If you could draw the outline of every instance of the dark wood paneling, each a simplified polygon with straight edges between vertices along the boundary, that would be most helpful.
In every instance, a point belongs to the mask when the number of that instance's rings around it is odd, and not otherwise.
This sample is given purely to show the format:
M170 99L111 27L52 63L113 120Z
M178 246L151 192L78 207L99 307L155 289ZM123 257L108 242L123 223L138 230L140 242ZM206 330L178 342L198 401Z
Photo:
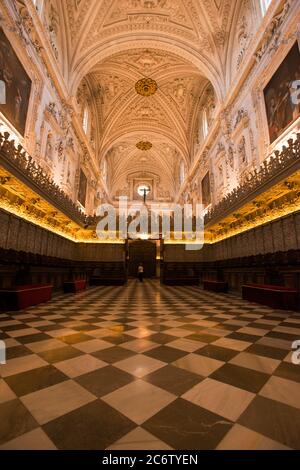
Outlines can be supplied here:
M140 241L133 241L129 243L129 263L128 267L130 276L137 276L138 266L141 262L144 267L144 277L156 277L156 242L138 240Z

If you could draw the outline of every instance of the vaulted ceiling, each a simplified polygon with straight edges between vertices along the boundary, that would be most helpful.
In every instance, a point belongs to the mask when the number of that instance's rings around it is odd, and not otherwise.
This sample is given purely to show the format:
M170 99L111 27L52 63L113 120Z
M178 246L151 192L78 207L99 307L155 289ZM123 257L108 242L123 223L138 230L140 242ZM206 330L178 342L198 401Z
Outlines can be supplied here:
M117 52L140 47L154 45L162 50L177 52L179 56L183 57L195 64L199 70L203 71L213 83L214 87L222 88L222 82L223 78L220 73L224 64L224 49L227 44L235 10L242 2L238 0L63 0L61 4L66 26L66 34L65 38L68 52L69 74L70 82L75 88L85 74L101 60Z
M120 183L120 176L124 180L126 173L130 173L138 169L145 172L154 170L163 177L174 195L176 184L176 160L183 159L188 166L189 160L189 139L198 98L207 80L201 76L196 67L173 54L158 50L141 48L129 50L112 56L97 64L88 75L90 81L93 85L93 89L100 85L101 89L101 98L98 105L98 111L101 116L102 128L102 145L101 152L102 156L109 155L108 163L113 170L111 180L111 191ZM150 77L157 84L158 90L151 96L143 96L138 93L135 86L140 79ZM149 142L153 146L147 151L137 148L138 142Z
M98 90L97 101L97 110L101 124L101 139L100 160L107 156L110 173L110 188L113 193L126 184L126 177L135 171L152 172L159 175L161 186L168 189L171 196L175 196L179 163L182 159L188 167L190 161L192 136L199 99L207 83L211 82L219 100L224 96L225 85L224 58L233 17L238 2L233 0L66 0L61 3L66 25L66 41L69 67L65 72L71 95L75 96L81 81L87 78L93 90ZM144 97L137 93L135 85L142 78L150 78L156 82L157 90L153 95ZM136 144L141 141L150 142L153 146L147 151L137 149Z

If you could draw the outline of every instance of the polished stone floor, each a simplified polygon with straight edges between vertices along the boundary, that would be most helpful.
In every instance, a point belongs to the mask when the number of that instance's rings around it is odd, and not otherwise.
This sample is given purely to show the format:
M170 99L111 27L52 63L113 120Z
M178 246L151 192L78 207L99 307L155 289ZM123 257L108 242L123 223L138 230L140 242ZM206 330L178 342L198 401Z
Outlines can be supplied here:
M22 312L0 315L0 333L7 346L7 364L0 366L0 449L167 449L300 449L300 366L291 363L292 341L300 339L300 313L273 310L229 296L203 292L198 287L161 287L157 281L146 281L142 286L136 281L130 281L127 287L99 287L75 296L70 295L58 297L51 302Z

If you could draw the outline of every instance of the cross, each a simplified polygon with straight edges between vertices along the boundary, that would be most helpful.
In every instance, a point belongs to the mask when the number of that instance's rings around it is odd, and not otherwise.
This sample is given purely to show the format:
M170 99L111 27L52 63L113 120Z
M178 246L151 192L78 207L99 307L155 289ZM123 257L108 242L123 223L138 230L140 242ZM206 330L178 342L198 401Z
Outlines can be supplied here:
M146 188L144 188L143 191L143 196L144 204L146 204L146 202L147 194L150 193L150 189Z

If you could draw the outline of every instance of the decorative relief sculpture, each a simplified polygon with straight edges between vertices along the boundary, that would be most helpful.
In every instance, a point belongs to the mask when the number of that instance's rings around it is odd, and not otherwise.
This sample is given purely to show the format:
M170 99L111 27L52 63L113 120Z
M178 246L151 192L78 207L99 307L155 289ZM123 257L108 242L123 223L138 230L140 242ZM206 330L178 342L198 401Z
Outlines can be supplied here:
M209 128L212 124L216 106L216 98L214 90L212 86L210 85L207 89L205 93L205 104L207 111L207 116Z
M218 169L218 181L220 186L223 186L224 182L223 168L223 164L221 164L223 163L219 164Z
M197 94L199 87L199 78L194 76L190 76L182 78L177 78L167 83L162 86L162 90L168 97L170 101L170 105L175 105L177 110L182 116L186 123L188 123L192 116L192 111L196 103Z
M246 141L244 136L244 134L239 142L237 149L239 162L240 165L243 166L247 163L246 143Z
M183 82L183 79L176 79L175 82L173 91L173 95L177 101L181 104L185 102L184 101L186 93L186 88Z
M64 150L65 150L63 141L59 138L57 142L56 149L57 154L58 158L58 161L61 161L63 157Z
M46 109L49 113L49 114L53 116L55 120L58 120L58 115L57 106L55 102L50 102L47 107Z
M234 151L231 145L230 145L228 149L228 161L229 165L231 168L232 170L234 167Z
M69 186L71 183L71 166L69 161L68 163L67 172L67 176L66 181Z
M146 151L151 149L153 145L151 142L147 141L141 141L137 143L136 146L139 150Z
M2 158L10 165L13 170L14 166L19 171L24 174L29 181L31 181L35 188L39 188L39 190L53 201L53 205L64 212L72 219L79 222L80 224L87 225L93 223L93 219L85 215L78 207L46 173L37 163L33 161L32 157L28 155L21 145L15 146L14 140L10 140L10 134L6 131L4 134L0 132L0 153Z
M247 20L245 15L243 15L238 26L238 42L240 50L237 60L237 69L239 69L243 61L250 39L250 35L248 29L248 25Z
M45 157L49 162L53 162L54 152L53 136L51 132L49 132L47 136L46 148L45 153Z
M205 83L197 76L194 83L192 76L181 78L180 74L170 73L170 78L161 83L158 72L160 68L175 72L175 68L192 71L189 61L177 56L173 47L173 53L155 49L159 42L153 41L153 49L147 49L148 43L141 44L141 48L131 52L126 51L102 61L92 73L95 80L92 88L99 105L99 119L101 123L101 138L105 133L104 122L116 134L127 131L126 124L131 125L130 132L136 126L149 126L143 128L139 127L139 132L132 140L128 139L125 153L117 150L109 159L119 172L125 171L125 164L121 168L122 162L129 153L132 161L138 156L134 164L152 165L154 160L149 163L147 154L146 161L138 158L140 156L134 147L138 139L153 141L155 148L148 155L160 152L159 160L169 162L171 176L175 170L178 159L172 148L170 153L164 151L162 141L157 141L145 131L157 126L165 132L168 126L174 136L182 141L175 144L192 160L194 156L189 156L184 141L186 135L195 135L195 127L190 131L190 115L193 114L192 126L196 121L194 114L194 102L198 97L196 85ZM196 36L197 55L204 55L217 51L218 47L225 47L230 33L230 21L233 2L229 0L131 0L104 0L100 3L92 0L65 0L66 6L65 12L72 35L70 50L79 44L74 40L82 35L82 49L76 52L76 58L84 57L85 46L88 42L96 48L104 41L121 34L125 37L126 31L137 32L141 30L153 35L154 29L172 41L175 34L178 41L184 37L189 48ZM247 131L241 140L240 130L233 140L231 134L248 113L252 116L252 108L246 104L245 109L241 109L235 122L235 115L229 109L226 124L220 118L220 135L215 130L215 136L209 135L209 141L199 160L200 166L204 163L210 168L211 149L216 149L212 143L223 137L223 172L227 179L234 173L234 167L238 167L238 162L247 163L247 172L251 167L251 158L255 155L256 140L249 125L250 142ZM69 181L69 169L68 154L72 152L76 155L80 150L84 155L85 164L94 169L98 162L94 162L92 148L98 150L99 134L91 128L90 139L91 149L81 142L73 127L63 140L56 135L56 126L50 126L56 141L50 141L49 156L57 153L59 160L66 159L67 167L64 171L64 180ZM154 98L159 103L149 104L152 100L136 96L136 101L129 101L130 106L113 128L112 122L116 101L120 107L126 103L127 92L134 94L134 84L138 77L150 77L156 77L161 89ZM233 63L239 67L245 60L252 29L248 16L243 11L237 27L240 56L233 55ZM69 129L70 120L66 116L59 93L52 93L55 87L49 75L52 88L50 95L55 102L54 109L49 108L49 112L62 129ZM208 126L211 127L215 119L219 119L215 114L216 102L215 95L207 93L205 106ZM49 24L53 25L52 42L57 44L59 32L56 4L55 0L48 0L54 9L49 16ZM170 119L172 113L160 101L163 87L172 99L174 110L178 109L180 113L178 121ZM204 35L201 29L201 12L205 14L211 24L211 32ZM23 27L30 36L34 47L33 23L24 17ZM78 92L79 107L85 104L88 91L87 86L82 94L82 101ZM46 133L43 140L37 141L36 155L40 155L40 141L44 155ZM47 57L48 49L44 52L36 41L36 50L42 63L41 56ZM123 80L119 66L125 66L130 78ZM87 16L93 9L95 21L88 24ZM212 53L209 64L215 67L218 74L217 64ZM205 37L211 48L202 48ZM231 107L237 111L237 105L234 100ZM115 146L118 136L109 146ZM101 84L96 85L99 73ZM83 31L81 25L85 25L87 31ZM187 175L190 166L187 159ZM251 84L248 77L245 84ZM17 0L19 4L28 2ZM109 12L104 19L104 12ZM103 149L108 148L105 142ZM218 97L222 94L218 89ZM182 120L182 128L178 128ZM140 74L135 77L137 70ZM113 65L111 72L109 65Z
M136 83L135 88L137 93L142 96L147 97L151 96L155 94L158 88L156 81L150 78L145 78L141 79Z
M120 90L120 78L117 76L110 76L108 81L106 82L105 89L105 95L106 99L111 100L115 98L119 92Z
M238 126L238 125L244 121L246 125L246 122L247 124L249 119L248 112L243 108L239 110L236 117L234 127L234 131Z
M157 194L159 199L169 201L171 199L170 194L171 193L167 190L166 190L160 186L158 186L157 189Z
M283 9L273 19L265 34L263 39L258 49L255 54L256 61L260 61L268 49L275 51L279 46L280 34L280 30L283 23L290 9L290 0L287 0L284 5Z
M50 44L51 44L55 56L58 60L59 53L58 52L58 34L60 25L59 24L59 17L57 12L52 3L50 3L50 6L47 20L48 26Z
M151 12L152 15L160 15L163 13L177 20L178 24L188 25L190 26L191 24L180 0L119 0L115 4L114 8L108 20L108 22L122 18L127 14L131 15L135 13L140 15L145 12Z
M287 148L285 145L280 153L278 150L260 165L260 167L252 172L248 173L244 180L243 184L241 184L228 194L206 215L205 222L210 222L218 218L222 218L229 209L236 204L238 204L241 199L245 200L247 197L251 197L252 193L268 182L271 182L273 178L277 175L279 170L282 171L291 167L299 161L300 155L300 133L298 133L295 142L293 139L289 139Z
M222 142L218 142L217 151L217 155L219 155L221 153L225 153L225 147L223 143Z

